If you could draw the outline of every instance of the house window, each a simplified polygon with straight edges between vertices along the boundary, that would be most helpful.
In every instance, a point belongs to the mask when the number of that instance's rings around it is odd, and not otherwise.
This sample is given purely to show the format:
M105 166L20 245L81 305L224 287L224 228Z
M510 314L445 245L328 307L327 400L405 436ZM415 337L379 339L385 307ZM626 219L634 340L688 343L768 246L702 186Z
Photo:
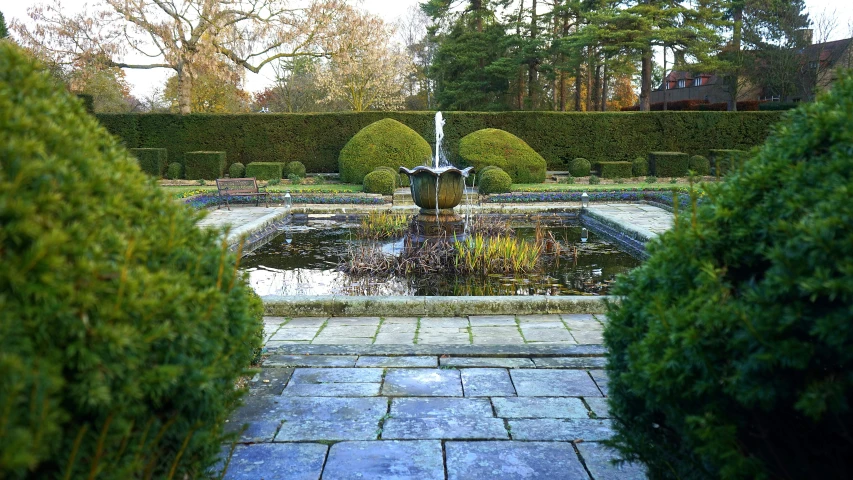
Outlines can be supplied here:
M682 80L678 80L677 88L685 88L686 86L686 80L684 79L680 79Z
M697 77L693 79L693 86L700 86L703 84L703 80L702 77Z

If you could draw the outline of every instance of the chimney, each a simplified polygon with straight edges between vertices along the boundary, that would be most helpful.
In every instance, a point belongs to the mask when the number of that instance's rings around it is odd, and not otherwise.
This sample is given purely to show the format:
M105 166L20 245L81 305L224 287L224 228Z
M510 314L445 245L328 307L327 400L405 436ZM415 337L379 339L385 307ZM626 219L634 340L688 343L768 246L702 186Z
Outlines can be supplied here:
M797 42L800 46L804 46L811 45L813 41L813 36L814 32L813 29L807 29L798 29L796 32L796 37Z

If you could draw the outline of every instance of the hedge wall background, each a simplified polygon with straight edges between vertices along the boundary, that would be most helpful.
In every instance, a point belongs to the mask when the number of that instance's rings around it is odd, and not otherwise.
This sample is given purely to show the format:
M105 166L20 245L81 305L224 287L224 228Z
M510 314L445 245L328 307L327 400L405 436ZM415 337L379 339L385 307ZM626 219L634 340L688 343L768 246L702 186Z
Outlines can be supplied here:
M546 159L550 170L564 170L568 161L581 156L593 162L612 161L628 161L653 151L677 151L695 155L708 155L710 149L748 149L764 142L770 126L782 117L783 112L718 112L668 111L647 113L632 112L582 113L541 112L507 112L493 113L451 112L443 113L446 151L457 166L464 166L458 156L459 139L470 133L485 128L503 129L521 138ZM337 170L339 152L350 138L362 128L384 118L393 118L412 128L433 145L434 137L434 112L362 112L356 113L302 114L181 115L173 114L98 114L97 118L112 133L121 138L128 148L167 148L170 161L184 162L184 152L206 150L226 150L228 165L233 163L301 161L309 172L333 172Z

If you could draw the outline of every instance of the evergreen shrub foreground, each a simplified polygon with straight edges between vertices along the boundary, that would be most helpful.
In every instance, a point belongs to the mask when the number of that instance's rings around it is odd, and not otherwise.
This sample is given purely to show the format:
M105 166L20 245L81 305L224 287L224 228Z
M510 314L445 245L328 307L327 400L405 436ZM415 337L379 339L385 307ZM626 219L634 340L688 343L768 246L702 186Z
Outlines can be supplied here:
M814 104L803 105L778 126L766 145L723 183L708 187L708 201L695 208L681 204L674 228L647 246L651 256L643 265L618 280L612 294L622 297L620 303L609 305L609 324L603 335L609 352L610 404L617 432L613 442L627 460L640 460L648 466L650 478L717 479L848 479L853 471L853 409L853 203L849 200L853 183L853 78L846 76Z
M69 479L200 478L215 461L223 441L223 423L240 397L234 383L244 373L260 347L262 305L236 270L236 256L226 251L218 231L203 231L194 226L200 214L177 206L137 165L136 160L68 93L56 90L45 68L9 42L0 42L0 312L0 479Z

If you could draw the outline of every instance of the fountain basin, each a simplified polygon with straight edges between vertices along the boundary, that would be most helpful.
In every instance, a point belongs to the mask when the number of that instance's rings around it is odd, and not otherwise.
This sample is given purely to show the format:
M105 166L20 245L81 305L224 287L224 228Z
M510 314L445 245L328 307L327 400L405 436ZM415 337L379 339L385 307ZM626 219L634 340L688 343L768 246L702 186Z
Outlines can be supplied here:
M457 206L462 200L464 189L464 180L473 168L469 167L461 170L454 167L443 167L436 169L424 166L418 166L411 170L405 167L400 167L398 172L407 174L410 179L410 189L414 203L421 208L421 213L438 210L449 210Z

